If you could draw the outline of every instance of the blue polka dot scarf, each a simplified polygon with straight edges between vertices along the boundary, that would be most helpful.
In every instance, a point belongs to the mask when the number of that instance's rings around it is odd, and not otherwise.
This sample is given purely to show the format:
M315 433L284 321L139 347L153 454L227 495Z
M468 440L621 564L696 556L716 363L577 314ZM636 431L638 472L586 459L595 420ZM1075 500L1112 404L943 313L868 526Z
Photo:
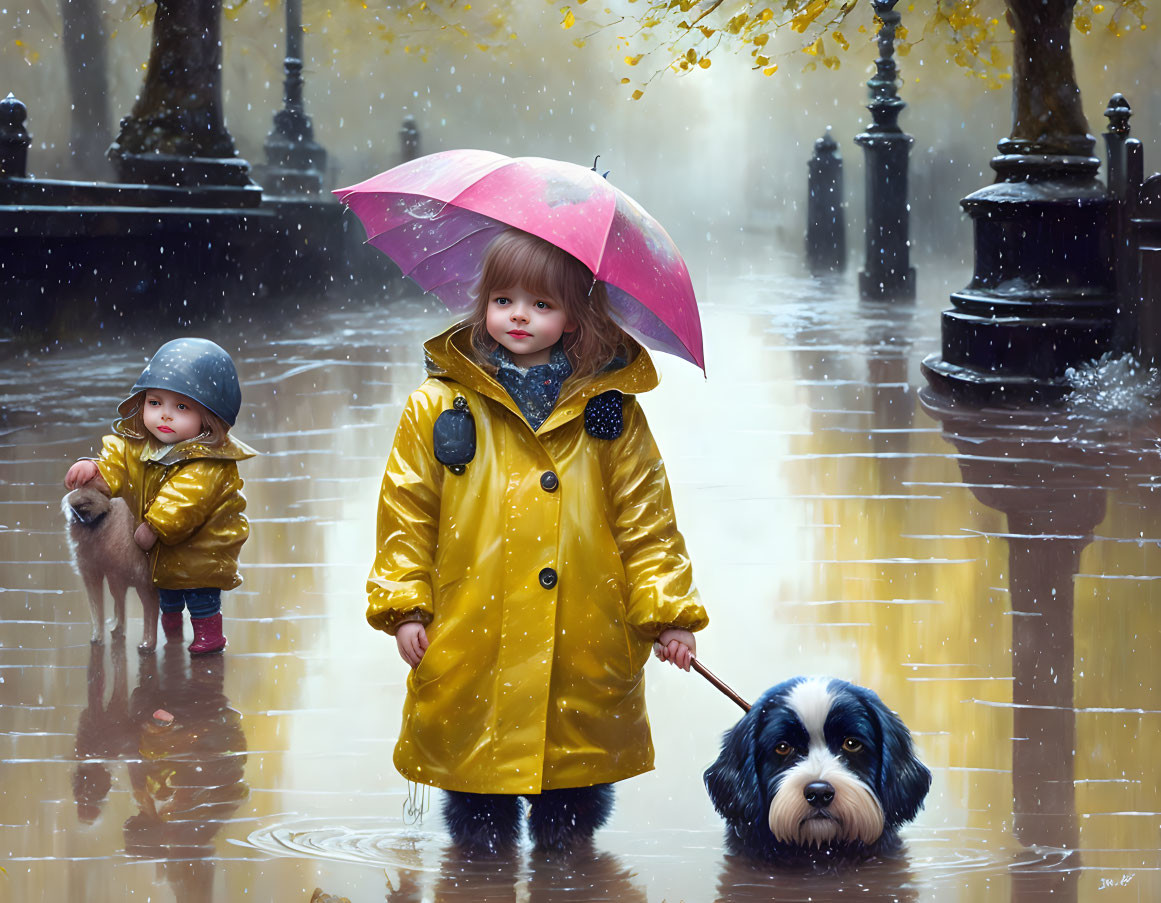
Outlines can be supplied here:
M513 362L507 350L500 345L492 354L492 361L497 366L496 378L509 394L533 430L538 429L550 415L557 402L561 387L572 371L566 355L559 344L552 349L549 363L525 369L518 366Z

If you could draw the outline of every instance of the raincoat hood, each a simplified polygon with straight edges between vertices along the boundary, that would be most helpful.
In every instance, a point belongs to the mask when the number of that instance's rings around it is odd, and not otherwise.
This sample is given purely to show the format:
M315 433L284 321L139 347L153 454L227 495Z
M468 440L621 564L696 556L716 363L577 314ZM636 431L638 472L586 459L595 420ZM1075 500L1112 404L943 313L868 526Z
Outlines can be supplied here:
M648 351L626 333L625 344L628 351L628 361L622 366L604 370L594 375L580 378L571 377L565 380L554 411L535 432L539 434L548 432L582 414L589 399L609 391L617 391L627 395L636 395L657 387L659 379ZM462 324L456 324L425 343L426 363L429 376L450 379L469 389L493 400L521 416L519 408L503 386L477 363L471 353L471 328Z

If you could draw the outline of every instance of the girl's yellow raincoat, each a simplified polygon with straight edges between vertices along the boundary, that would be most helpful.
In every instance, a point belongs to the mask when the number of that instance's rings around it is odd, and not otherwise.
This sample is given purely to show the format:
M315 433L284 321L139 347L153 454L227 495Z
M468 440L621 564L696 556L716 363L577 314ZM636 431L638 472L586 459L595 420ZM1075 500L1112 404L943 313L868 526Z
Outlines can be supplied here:
M255 456L257 452L230 436L224 446L208 446L195 439L160 447L145 440L121 434L104 436L102 453L95 461L113 496L124 497L137 522L149 522L159 539L149 552L153 582L162 589L236 588L242 581L238 571L238 554L250 531L244 514L245 502L236 462Z
M407 619L425 622L429 645L418 667L410 672L395 765L410 780L456 791L519 794L617 781L652 769L653 751L645 705L643 670L655 638L668 626L700 630L709 620L697 598L684 541L678 532L663 464L635 395L658 384L649 354L634 343L631 362L620 369L565 383L556 408L535 434L503 387L468 358L468 330L455 327L427 343L431 377L408 399L387 465L379 502L377 555L368 583L368 622L391 635ZM435 460L432 435L436 419L462 395L474 419L477 452L461 476ZM594 439L584 427L586 401L611 389L623 393L623 432L615 439Z

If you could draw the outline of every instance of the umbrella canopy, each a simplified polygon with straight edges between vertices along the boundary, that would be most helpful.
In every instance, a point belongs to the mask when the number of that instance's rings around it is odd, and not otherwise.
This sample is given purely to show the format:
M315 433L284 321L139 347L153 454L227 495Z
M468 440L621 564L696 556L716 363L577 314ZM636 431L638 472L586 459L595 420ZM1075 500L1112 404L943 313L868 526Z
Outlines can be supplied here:
M334 194L357 215L367 230L368 242L391 257L421 288L438 296L453 312L470 309L488 243L507 227L516 227L548 241L585 263L596 279L606 283L615 319L647 344L690 361L705 370L701 326L688 269L669 235L640 205L590 168L535 156L512 158L488 151L464 149L435 153L401 165Z

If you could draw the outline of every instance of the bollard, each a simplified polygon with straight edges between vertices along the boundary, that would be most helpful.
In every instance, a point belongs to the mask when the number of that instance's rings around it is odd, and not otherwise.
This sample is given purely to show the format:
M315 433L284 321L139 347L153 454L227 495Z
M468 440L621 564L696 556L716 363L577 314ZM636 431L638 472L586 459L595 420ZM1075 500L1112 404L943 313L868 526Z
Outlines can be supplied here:
M411 115L406 115L399 133L401 145L402 162L408 162L421 156L420 151L420 135L415 118Z
M1133 113L1128 102L1122 94L1116 93L1110 99L1104 114L1109 122L1109 129L1103 135L1106 147L1107 163L1106 181L1110 192L1123 200L1126 196L1125 157L1125 143L1131 132L1129 121Z
M1106 182L1109 193L1117 200L1109 222L1112 230L1116 296L1118 300L1113 346L1116 351L1141 350L1139 339L1142 328L1146 328L1142 318L1137 273L1137 249L1132 220L1134 203L1141 184L1139 175L1135 183L1129 178L1128 163L1131 147L1140 142L1130 137L1132 109L1123 94L1116 93L1110 99L1104 114L1110 126L1103 134L1106 150Z
M812 274L842 271L846 264L845 222L843 208L842 159L828 126L826 134L815 142L813 156L808 162L808 186L806 252L808 266Z
M866 212L866 262L859 274L860 295L864 300L913 299L915 295L915 270L910 264L908 184L909 153L913 138L902 131L896 120L906 105L896 92L897 70L894 60L894 40L901 16L894 8L898 0L870 0L880 22L876 73L868 83L872 98L867 107L873 118L871 126L853 139L865 150Z
M32 138L24 126L27 114L27 107L10 93L0 103L0 178L27 178L27 154Z

